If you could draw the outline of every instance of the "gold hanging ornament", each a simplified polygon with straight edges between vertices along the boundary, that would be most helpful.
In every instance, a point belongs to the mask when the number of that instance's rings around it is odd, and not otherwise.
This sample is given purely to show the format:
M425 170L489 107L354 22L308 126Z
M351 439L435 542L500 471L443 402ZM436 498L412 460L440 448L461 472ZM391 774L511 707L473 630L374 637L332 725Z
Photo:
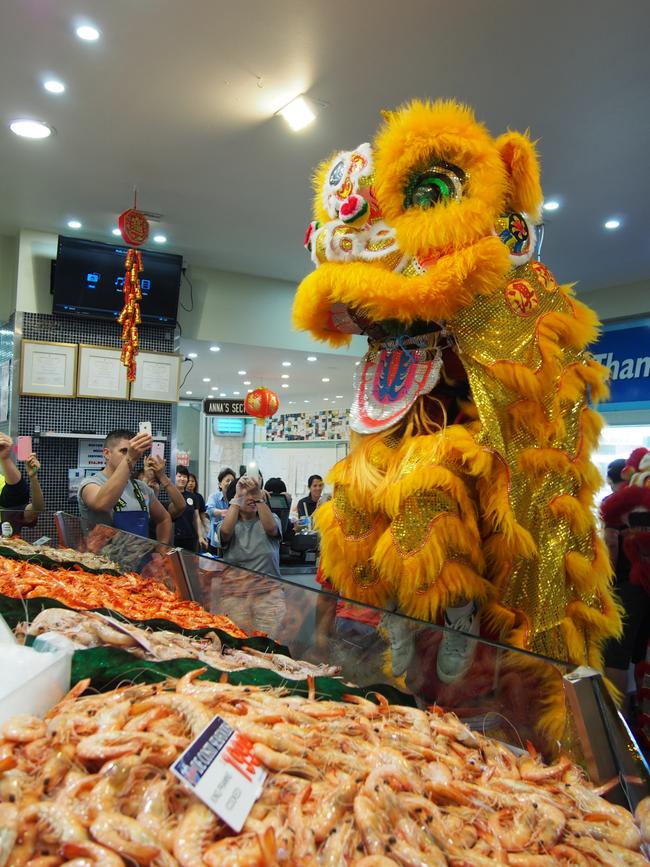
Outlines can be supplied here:
M136 358L139 348L138 326L141 322L140 303L142 299L140 276L143 270L141 251L134 248L145 242L149 233L148 221L143 213L137 210L137 192L134 198L134 207L127 210L120 215L118 223L124 241L131 246L127 253L125 264L126 269L123 290L124 306L116 321L122 326L122 342L121 361L127 369L127 378L130 383L136 379Z

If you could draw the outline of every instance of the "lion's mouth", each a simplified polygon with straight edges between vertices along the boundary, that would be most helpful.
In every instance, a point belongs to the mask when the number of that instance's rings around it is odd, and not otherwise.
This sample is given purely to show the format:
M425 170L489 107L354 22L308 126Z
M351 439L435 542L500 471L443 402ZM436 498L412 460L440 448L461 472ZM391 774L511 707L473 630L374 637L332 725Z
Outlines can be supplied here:
M440 428L450 423L463 423L475 417L467 375L453 339L440 322L415 321L404 334L404 326L396 321L370 323L356 311L346 308L344 321L349 327L356 326L356 333L366 333L369 339L368 350L355 375L355 396L351 412L351 427L359 433L371 433L386 430L402 422L417 401L420 406L420 416L426 417L433 427Z

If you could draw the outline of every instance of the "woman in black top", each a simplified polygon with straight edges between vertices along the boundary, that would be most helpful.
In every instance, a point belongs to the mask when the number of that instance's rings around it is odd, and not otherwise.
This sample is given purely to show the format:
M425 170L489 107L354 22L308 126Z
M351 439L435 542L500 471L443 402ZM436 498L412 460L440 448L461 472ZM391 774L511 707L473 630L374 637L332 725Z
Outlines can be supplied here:
M293 512L295 519L300 519L313 514L319 503L322 495L324 484L323 479L320 475L314 474L309 477L308 482L309 494L305 497L299 500Z

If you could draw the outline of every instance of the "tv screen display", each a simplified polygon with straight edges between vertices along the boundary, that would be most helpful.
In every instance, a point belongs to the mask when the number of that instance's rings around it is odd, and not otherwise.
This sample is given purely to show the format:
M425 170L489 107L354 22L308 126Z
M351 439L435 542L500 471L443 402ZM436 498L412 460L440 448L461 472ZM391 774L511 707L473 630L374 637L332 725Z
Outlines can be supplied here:
M53 313L80 315L96 318L116 318L123 306L123 292L127 246L107 244L81 239L59 236L57 257L53 271ZM182 256L141 250L143 271L140 275L142 293L141 318L143 323L176 324L182 265Z

